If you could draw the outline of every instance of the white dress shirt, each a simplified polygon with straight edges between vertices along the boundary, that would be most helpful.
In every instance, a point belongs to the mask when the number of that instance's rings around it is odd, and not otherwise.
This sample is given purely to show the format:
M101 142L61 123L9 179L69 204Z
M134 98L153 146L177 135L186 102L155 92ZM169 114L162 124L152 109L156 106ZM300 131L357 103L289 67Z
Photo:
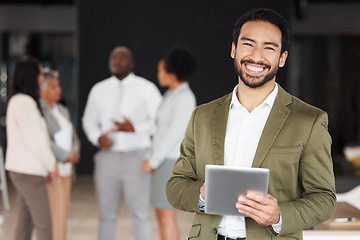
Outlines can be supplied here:
M6 118L7 134L7 146L5 167L7 170L23 174L42 176L47 176L49 172L54 171L56 164L56 160L52 151L45 121L41 115L36 103L33 98L25 94L17 94L12 96L8 105Z
M135 132L115 132L108 135L113 139L114 143L110 150L119 152L126 151L130 151L148 148L151 145L150 136L155 131L155 119L157 110L162 98L161 94L155 84L143 78L131 73L121 81L114 76L111 77L95 84L90 91L82 120L82 126L88 138L93 145L98 146L98 140L100 136L114 127L113 120L121 121L123 117L127 118L134 126Z
M179 155L179 149L181 142L184 137L185 131L192 112L196 106L196 99L187 82L185 82L173 90L167 90L164 95L164 98L159 108L156 121L157 127L154 135L152 149L149 161L150 166L155 169L166 159L177 159Z
M51 108L51 112L55 118L61 129L68 127L71 123L60 111L58 106L56 105L58 104L54 104L52 110Z
M230 106L226 132L224 151L224 166L246 167L251 168L260 138L274 102L278 91L278 87L275 83L275 88L263 102L251 112L241 105L237 97L238 86L235 87L233 91L232 100ZM240 237L246 237L245 218L238 216L221 216L218 230L219 234L233 238ZM273 225L274 230L280 232L277 225Z

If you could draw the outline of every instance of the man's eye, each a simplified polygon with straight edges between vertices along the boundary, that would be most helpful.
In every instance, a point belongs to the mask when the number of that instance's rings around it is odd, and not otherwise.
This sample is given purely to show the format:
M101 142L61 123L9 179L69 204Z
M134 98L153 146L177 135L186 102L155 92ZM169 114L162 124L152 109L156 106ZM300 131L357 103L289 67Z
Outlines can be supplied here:
M270 47L267 47L264 49L274 51L274 48Z
M243 43L243 45L248 46L252 46L252 44L248 43Z

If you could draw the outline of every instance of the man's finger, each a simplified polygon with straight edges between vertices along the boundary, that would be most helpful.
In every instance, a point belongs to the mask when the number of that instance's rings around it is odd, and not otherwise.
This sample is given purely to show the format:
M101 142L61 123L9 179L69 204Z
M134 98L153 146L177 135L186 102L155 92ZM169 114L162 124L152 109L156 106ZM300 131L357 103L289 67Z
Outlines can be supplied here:
M260 202L256 201L255 201L252 199L248 198L244 196L239 196L238 200L239 206L248 206L255 209L260 210L264 208L264 207Z
M266 201L268 196L265 195L261 193L252 192L248 192L246 195L246 198L260 203L264 203L264 201Z

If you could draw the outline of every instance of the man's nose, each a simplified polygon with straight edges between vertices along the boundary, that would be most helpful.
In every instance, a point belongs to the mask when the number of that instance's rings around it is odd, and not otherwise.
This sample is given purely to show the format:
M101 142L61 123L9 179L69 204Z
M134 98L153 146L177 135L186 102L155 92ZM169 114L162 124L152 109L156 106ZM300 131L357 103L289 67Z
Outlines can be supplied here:
M254 47L252 51L251 52L250 57L253 61L258 62L262 62L264 60L264 56L263 49L262 49L258 47Z

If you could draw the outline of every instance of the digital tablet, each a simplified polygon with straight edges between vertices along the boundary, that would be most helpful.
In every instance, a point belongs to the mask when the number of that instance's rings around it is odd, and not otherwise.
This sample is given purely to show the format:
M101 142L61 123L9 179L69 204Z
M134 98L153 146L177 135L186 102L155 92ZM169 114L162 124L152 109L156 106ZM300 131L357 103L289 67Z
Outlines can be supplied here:
M241 216L247 216L238 212L236 205L235 207L239 195L245 195L247 191L255 191L267 195L268 184L269 180L269 169L261 168L243 168L215 165L206 165L205 170L205 213L209 214Z

